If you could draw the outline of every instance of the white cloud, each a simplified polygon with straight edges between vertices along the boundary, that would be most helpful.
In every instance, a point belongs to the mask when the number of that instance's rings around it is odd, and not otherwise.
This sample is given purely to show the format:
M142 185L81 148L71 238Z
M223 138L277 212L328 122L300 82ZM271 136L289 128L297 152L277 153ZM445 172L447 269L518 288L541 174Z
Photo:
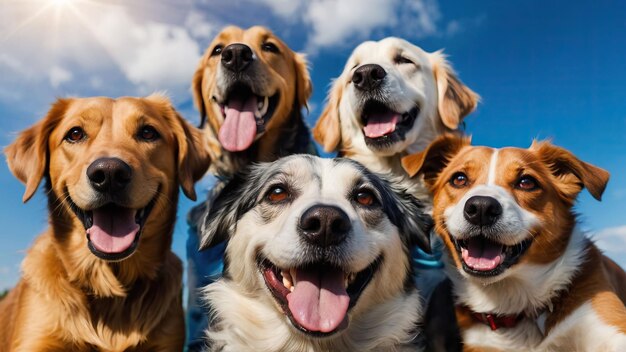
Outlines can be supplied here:
M312 32L309 40L309 44L314 47L323 47L338 44L353 36L365 37L374 29L396 21L396 17L394 11L397 1L383 0L345 0L341 1L331 0L312 1L309 5L305 15L305 19L312 27Z
M198 12L191 11L185 20L185 26L192 36L199 39L211 39L216 34L218 30L214 24L208 22L203 15Z
M73 77L72 73L62 67L58 66L53 66L49 72L49 80L52 87L57 88L62 84L71 81Z
M437 33L437 23L441 17L437 1L433 0L319 0L312 1L296 0L262 0L262 2L272 10L274 14L291 22L301 19L309 28L307 50L315 53L320 48L335 46L350 46L359 41L366 39L375 31L381 29L392 29L400 36L407 36L419 38Z
M626 254L626 225L616 227L606 228L596 232L593 237L597 245L603 250L609 252L621 252Z
M593 233L592 237L597 246L608 256L623 268L626 268L626 225L602 229Z
M305 2L304 0L261 0L261 2L268 6L274 14L286 19L294 18L296 14L302 7ZM311 1L312 4L315 1Z
M156 89L185 86L189 84L194 70L200 58L200 48L184 27L152 22L147 22L140 24L121 8L113 8L98 17L94 17L94 22L91 28L92 32L130 81L148 91Z

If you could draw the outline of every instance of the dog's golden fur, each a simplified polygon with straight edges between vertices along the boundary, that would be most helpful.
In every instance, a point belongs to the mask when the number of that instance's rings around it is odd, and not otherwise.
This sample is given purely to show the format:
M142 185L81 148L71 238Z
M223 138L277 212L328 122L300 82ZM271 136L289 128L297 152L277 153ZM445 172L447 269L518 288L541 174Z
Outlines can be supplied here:
M457 130L465 117L475 109L480 99L478 95L460 81L446 57L441 51L429 53L402 39L390 37L377 42L368 41L361 44L355 49L347 61L342 73L334 82L329 92L326 105L312 131L314 139L321 144L326 152L336 151L342 156L357 160L374 171L406 176L400 164L401 157L424 149L430 142L443 133ZM361 115L365 112L364 102L374 97L401 112L418 105L419 109L417 118L401 140L396 141L383 148L370 147L365 143L364 127ZM391 79L386 78L378 92L363 93L354 87L353 78L356 68L373 64L380 65ZM399 56L409 60L410 64L398 62Z
M5 149L9 167L16 177L26 184L25 201L32 197L42 179L46 180L50 227L37 239L22 263L23 277L7 297L0 302L0 351L174 351L183 349L184 327L181 293L182 264L170 250L179 186L189 198L195 199L193 184L208 168L209 159L204 148L203 135L180 117L165 97L153 95L146 98L91 98L58 100L44 119L20 134L14 143ZM155 205L144 224L137 249L129 258L114 262L100 259L88 250L84 225L69 207L69 197L79 207L89 210L89 184L85 175L87 166L97 158L114 156L123 160L133 168L132 180L127 188L129 208L140 209L153 199ZM158 131L160 138L152 143L141 142L136 138L138 128L148 123ZM67 143L64 137L75 126L81 126L88 137L81 143Z
M272 161L289 154L305 152L309 142L308 131L302 119L300 110L305 107L313 89L307 67L307 63L303 55L292 51L288 46L268 29L260 26L255 26L245 30L234 26L230 26L223 29L214 39L208 47L199 64L193 78L192 87L195 102L200 113L203 127L208 138L208 149L212 159L211 172L230 176L234 172L252 161ZM235 153L227 151L218 142L218 133L225 120L218 103L225 99L225 86L233 83L219 77L222 71L220 55L212 53L217 46L224 48L233 43L245 44L255 53L255 64L248 70L254 87L252 87L255 94L272 96L278 94L279 100L273 114L265 126L265 130L248 150ZM268 43L275 45L278 50L274 52L263 50L262 46Z

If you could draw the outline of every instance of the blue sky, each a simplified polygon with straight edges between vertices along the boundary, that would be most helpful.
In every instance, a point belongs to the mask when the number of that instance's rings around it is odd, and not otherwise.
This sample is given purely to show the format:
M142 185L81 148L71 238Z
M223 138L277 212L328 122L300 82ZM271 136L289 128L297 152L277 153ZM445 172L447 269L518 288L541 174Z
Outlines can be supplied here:
M234 24L246 27L257 24L269 26L294 49L308 54L314 86L308 122L312 125L321 111L330 80L339 74L352 49L363 40L399 35L429 51L444 48L463 81L482 96L482 102L475 113L467 118L466 131L473 135L474 144L527 147L534 138L551 138L583 159L611 171L611 180L600 204L584 192L577 206L584 228L589 230L608 254L626 267L626 218L623 214L626 200L626 47L626 3L615 1L548 1L352 0L264 0L254 1L232 0L138 0L0 0L0 145L6 146L15 138L15 134L41 118L55 97L105 95L109 96L144 95L159 90L167 91L185 117L196 124L199 119L191 101L189 87L195 66L212 37L225 25ZM20 203L24 188L3 165L0 169L0 225L0 289L12 286L19 276L19 264L32 241L47 225L45 200L41 191L27 204ZM183 258L187 228L183 220L176 224L174 250ZM181 197L179 219L184 219L191 202Z

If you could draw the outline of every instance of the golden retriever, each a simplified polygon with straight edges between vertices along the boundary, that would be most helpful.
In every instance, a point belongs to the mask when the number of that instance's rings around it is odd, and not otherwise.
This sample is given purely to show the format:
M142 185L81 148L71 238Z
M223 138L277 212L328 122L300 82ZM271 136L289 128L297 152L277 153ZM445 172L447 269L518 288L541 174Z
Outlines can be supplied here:
M267 28L256 26L245 30L232 25L222 30L211 43L201 60L193 78L192 87L196 104L201 114L201 124L209 137L209 150L214 161L211 167L212 173L229 176L251 162L258 161L272 161L282 156L305 152L311 148L309 132L302 118L301 111L310 95L312 87L304 56L294 52Z
M0 351L182 351L184 339L184 325L181 301L182 262L170 251L179 184L188 198L195 199L194 182L206 172L209 162L202 133L189 125L178 115L166 97L153 95L146 98L85 98L61 99L55 102L45 118L25 131L5 150L9 166L14 175L27 185L23 200L29 200L44 178L47 192L50 226L35 242L22 263L23 277L0 305Z
M429 53L402 39L390 37L377 42L368 41L359 45L350 56L341 75L335 80L330 91L327 104L313 130L313 137L329 152L338 150L340 155L359 161L372 170L379 172L391 172L396 175L405 175L399 159L406 154L423 150L430 142L443 132L457 129L463 118L475 109L479 96L459 81L447 60L441 51Z

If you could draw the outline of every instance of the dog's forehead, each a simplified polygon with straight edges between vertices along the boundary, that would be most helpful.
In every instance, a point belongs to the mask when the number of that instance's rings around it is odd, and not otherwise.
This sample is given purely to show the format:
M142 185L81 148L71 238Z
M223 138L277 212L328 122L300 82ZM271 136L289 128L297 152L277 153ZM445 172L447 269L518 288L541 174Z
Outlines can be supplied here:
M543 165L536 155L530 150L521 148L509 147L499 149L481 146L475 146L466 148L452 158L446 170L449 171L442 177L450 177L450 174L459 171L463 171L469 174L474 185L488 183L506 185L513 179L519 176L523 173L527 173L533 171L538 174L543 174Z
M94 97L90 98L83 98L73 99L69 105L64 116L68 117L80 115L95 115L104 116L112 114L114 103L115 105L115 100L111 98L105 97Z
M300 155L284 158L278 162L279 164L266 170L272 175L279 175L286 176L301 183L308 183L313 182L319 187L329 188L326 186L334 186L331 188L346 187L365 177L362 166L350 160L338 158L334 159L329 159Z
M422 61L427 62L428 53L419 47L408 42L409 41L394 37L388 37L377 42L373 41L368 41L361 44L355 49L351 57L351 60L363 64L364 60L373 62L378 61L389 61L398 55L407 54Z
M235 26L229 26L220 32L213 41L215 43L221 43L226 45L234 43L257 44L270 38L275 39L281 43L271 30L262 26L254 26L247 29L243 29Z
M83 98L73 99L66 110L63 119L57 126L56 130L61 133L70 128L79 125L85 128L91 126L107 126L106 129L115 129L118 133L130 128L129 132L133 133L139 123L148 124L159 129L166 138L169 134L165 125L169 124L170 117L165 114L161 105L147 98L123 97L115 99L104 97L93 97L91 98ZM120 123L124 124L130 120L136 120L136 122L126 124L124 128ZM102 138L108 138L106 135Z
M225 28L214 38L213 43L228 43L239 40L243 39L244 33L244 29L234 26L230 26Z

